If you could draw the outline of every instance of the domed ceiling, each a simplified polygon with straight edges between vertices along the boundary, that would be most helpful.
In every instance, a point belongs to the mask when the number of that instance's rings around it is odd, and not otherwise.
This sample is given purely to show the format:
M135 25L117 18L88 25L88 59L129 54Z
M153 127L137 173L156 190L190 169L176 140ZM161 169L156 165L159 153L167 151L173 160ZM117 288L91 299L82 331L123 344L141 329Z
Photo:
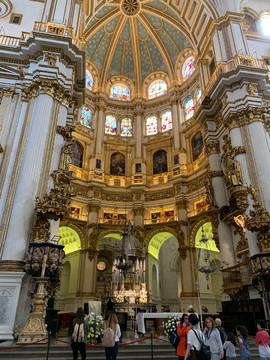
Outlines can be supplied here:
M188 35L178 15L164 3L158 0L151 1L128 0L112 1L109 6L105 6L100 9L90 21L85 29L85 38L87 42L86 49L86 58L92 62L96 67L100 76L100 85L104 87L108 79L116 75L123 75L129 78L137 85L142 83L148 75L155 71L164 71L169 77L170 81L176 78L175 70L178 57L184 49L193 47L187 38Z

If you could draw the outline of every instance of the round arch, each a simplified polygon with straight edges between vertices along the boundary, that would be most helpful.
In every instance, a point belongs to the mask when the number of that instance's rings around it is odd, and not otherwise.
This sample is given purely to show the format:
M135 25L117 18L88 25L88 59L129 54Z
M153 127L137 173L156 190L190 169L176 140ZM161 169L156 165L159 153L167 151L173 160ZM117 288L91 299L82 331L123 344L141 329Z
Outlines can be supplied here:
M59 235L63 238L66 230L67 231L70 229L72 233L76 238L76 243L79 244L79 249L76 250L83 249L85 249L87 246L87 237L85 233L80 227L75 224L68 221L62 221L60 224L59 231ZM59 243L61 244L61 240L63 239L60 239ZM62 233L63 235L60 234Z
M145 246L147 252L152 254L154 257L158 259L158 255L161 247L165 241L174 236L177 240L180 247L179 239L178 241L177 233L171 228L169 227L163 227L161 228L155 229L149 232L146 236L143 243L143 246Z
M202 227L202 226L206 227L207 225L207 229L211 226L212 235L212 239L215 241L215 245L216 249L215 251L219 251L219 244L218 244L214 235L217 234L217 230L211 223L211 218L209 217L204 217L200 219L195 223L193 224L189 232L188 237L188 246L191 248L196 248L196 243L198 236L200 230Z
M113 239L117 241L117 242L121 240L122 238L122 232L124 231L119 230L115 230L111 229L109 230L105 230L100 233L97 238L95 246L96 250L99 250L99 247L102 242L103 239ZM111 241L113 247L113 242L116 243L114 242L116 241Z

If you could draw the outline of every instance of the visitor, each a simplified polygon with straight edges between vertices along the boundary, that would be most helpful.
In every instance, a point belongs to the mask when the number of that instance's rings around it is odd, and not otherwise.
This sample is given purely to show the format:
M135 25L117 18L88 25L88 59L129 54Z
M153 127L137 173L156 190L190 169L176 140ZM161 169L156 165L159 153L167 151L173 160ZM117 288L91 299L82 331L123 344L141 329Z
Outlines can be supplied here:
M110 314L107 322L107 328L110 327L113 331L115 335L115 345L112 347L105 347L106 360L116 360L118 351L118 343L121 336L121 332L117 317L115 313L111 313L113 314Z
M84 317L85 316L84 311L80 306L77 310L76 317L73 321L72 341L72 345L71 345L73 352L73 360L77 360L78 358L78 352L80 352L82 360L86 360L86 346L89 324L88 320L85 320Z
M187 345L187 336L190 330L189 322L189 318L188 314L183 313L180 323L178 325L177 330L177 334L180 338L179 344L178 344L176 352L176 355L179 356L179 360L184 360L184 358L186 353Z
M215 321L216 327L218 330L220 334L222 345L226 342L227 338L226 334L225 329L221 326L222 322L220 318L216 318ZM226 359L226 349L225 351L223 346L224 354L224 359Z
M198 328L198 322L199 320L196 314L190 314L189 317L190 331L188 332L187 341L187 347L184 359L185 360L189 359L190 360L196 360L197 358L196 354L196 350L199 351L201 350L201 345L199 339L202 341L204 340L203 333Z
M237 339L238 337L239 352L241 360L251 360L251 355L249 349L249 341L247 328L244 326L238 326L236 327Z
M214 320L210 317L205 318L205 327L204 331L205 339L205 344L210 347L211 355L211 360L216 360L223 359L224 355L224 352L221 339L220 334L218 330L215 326Z
M258 331L256 335L255 342L256 345L258 346L259 350L260 359L263 360L270 360L270 356L269 339L269 335L267 331L265 329L265 322L263 321L257 321L257 327Z
M234 334L231 332L227 334L227 339L223 345L224 352L226 349L226 360L236 360L236 353L235 351L236 347L236 343ZM225 359L225 356L224 357Z

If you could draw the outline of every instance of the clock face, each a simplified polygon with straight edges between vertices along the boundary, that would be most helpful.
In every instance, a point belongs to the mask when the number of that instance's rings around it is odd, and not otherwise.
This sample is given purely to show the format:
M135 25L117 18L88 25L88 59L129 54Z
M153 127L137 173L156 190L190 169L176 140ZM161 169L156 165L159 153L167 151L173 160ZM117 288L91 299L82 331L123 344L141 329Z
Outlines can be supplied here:
M101 271L104 271L106 268L106 263L103 261L99 261L97 265L97 269Z

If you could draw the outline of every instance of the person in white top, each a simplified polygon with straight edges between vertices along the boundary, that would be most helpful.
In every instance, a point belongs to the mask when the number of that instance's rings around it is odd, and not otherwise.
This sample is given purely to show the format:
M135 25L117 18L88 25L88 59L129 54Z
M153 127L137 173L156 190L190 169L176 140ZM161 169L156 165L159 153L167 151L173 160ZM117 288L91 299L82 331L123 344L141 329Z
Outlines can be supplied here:
M188 344L184 360L188 360L187 359L190 355L189 360L197 360L195 348L198 352L201 348L198 338L202 340L203 342L203 333L199 330L197 326L199 321L198 317L194 314L189 315L190 331L188 332L187 341Z
M107 324L107 328L109 327L114 331L115 337L115 345L112 347L105 347L106 360L116 360L118 352L118 343L121 336L121 332L117 317L115 313L113 313L109 315L109 316Z

